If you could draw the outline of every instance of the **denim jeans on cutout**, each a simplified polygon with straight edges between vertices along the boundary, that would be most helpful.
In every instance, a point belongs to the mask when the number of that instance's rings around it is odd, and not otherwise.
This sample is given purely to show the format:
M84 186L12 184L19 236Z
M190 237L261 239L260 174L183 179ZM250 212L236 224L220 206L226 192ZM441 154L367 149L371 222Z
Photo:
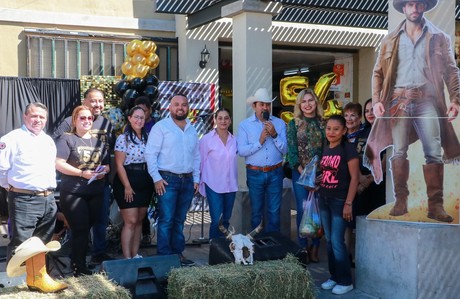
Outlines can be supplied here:
M18 193L10 191L8 194L8 207L11 233L10 242L7 247L7 253L8 261L11 256L14 249L24 241L33 236L40 238L45 244L50 241L54 231L56 217L57 207L53 193L47 197Z
M176 176L162 175L163 179L169 184L165 186L165 193L158 197L159 210L157 244L157 254L159 255L182 254L185 248L185 239L183 233L185 219L194 194L194 185L192 177L180 177Z
M268 219L264 219L264 232L280 232L280 208L282 196L283 182L283 169L281 167L268 172L264 172L256 170L247 169L247 182L251 206L251 224L253 229L259 225L264 215L266 215Z
M226 229L229 227L229 221L231 217L236 194L236 192L220 193L215 192L205 184L206 196L208 201L209 207L209 211L211 219L211 222L209 230L209 238L211 239L219 237L224 236L222 232L218 229L219 221L222 214L222 223Z
M301 238L299 234L299 228L302 217L304 212L303 205L304 199L307 199L309 192L304 186L296 183L301 175L297 169L292 169L292 179L293 191L295 196L297 213L296 217L297 231L297 236L299 245L303 248L307 248L308 244L308 238ZM312 238L312 246L320 246L320 238Z
M351 285L352 281L350 263L346 246L344 240L344 235L347 223L343 218L344 199L333 198L329 197L320 196L319 202L321 219L327 243L328 265L331 278L340 285Z
M417 100L413 100L406 105L403 116L410 118L392 119L392 135L394 147L394 153L391 159L401 158L406 159L410 140L409 133L414 128L423 147L423 151L425 156L426 164L435 163L439 164L443 163L442 158L440 130L440 126L438 116L435 105L436 99L427 95L427 98ZM392 101L392 105L396 105L396 99Z
M109 206L111 194L111 186L107 183L104 187L104 191L102 207L99 211L97 222L93 225L92 230L92 256L107 252L106 251L107 247L107 241L106 237L108 224L109 220Z

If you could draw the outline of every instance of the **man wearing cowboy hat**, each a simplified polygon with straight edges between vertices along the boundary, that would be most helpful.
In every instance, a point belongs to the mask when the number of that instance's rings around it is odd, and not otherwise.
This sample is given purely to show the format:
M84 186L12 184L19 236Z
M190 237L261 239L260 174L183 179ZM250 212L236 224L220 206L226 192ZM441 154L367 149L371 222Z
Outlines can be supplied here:
M400 216L409 212L407 203L409 192L407 183L409 174L409 162L407 152L409 145L418 140L422 143L426 164L422 167L427 188L428 206L428 218L443 222L450 222L454 220L443 208L443 188L444 162L458 162L460 157L460 146L451 122L459 113L460 93L459 71L454 59L449 37L425 18L422 14L436 7L438 0L420 0L416 1L394 0L393 5L396 10L405 15L405 20L392 32L387 35L382 42L380 52L373 73L373 90L372 97L374 114L378 117L384 117L389 119L377 119L367 142L365 162L373 171L376 182L380 183L382 173L379 153L387 147L393 146L395 152L390 159L396 203L390 212L391 216ZM444 90L446 84L451 102L446 106Z
M283 157L287 152L286 124L281 119L270 115L272 100L266 88L259 88L255 94L247 99L247 103L252 106L255 113L245 120L240 123L237 136L237 144L239 155L245 158L246 166L247 182L251 206L251 224L253 229L257 227L262 221L266 210L267 219L263 222L267 223L265 230L268 232L280 230L280 211L283 183L283 172L282 167Z

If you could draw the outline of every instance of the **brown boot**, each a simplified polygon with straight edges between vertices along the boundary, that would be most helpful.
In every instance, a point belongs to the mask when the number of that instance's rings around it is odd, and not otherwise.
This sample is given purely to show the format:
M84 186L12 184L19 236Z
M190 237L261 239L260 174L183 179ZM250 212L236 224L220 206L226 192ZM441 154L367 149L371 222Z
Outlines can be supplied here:
M443 222L452 222L453 218L447 214L443 207L443 186L444 164L428 164L423 166L424 176L427 188L428 204L428 218L434 219Z
M26 260L26 271L27 275L26 280L28 286L30 290L35 290L39 291L43 293L52 293L60 291L66 289L68 286L64 283L56 281L48 275L46 268L45 259L45 254L46 253L42 252Z
M398 158L398 159L391 160L391 168L393 180L394 192L395 198L396 198L394 206L390 211L389 215L394 216L400 216L405 214L408 212L407 207L407 201L409 193L407 183L409 175L409 160L405 159Z

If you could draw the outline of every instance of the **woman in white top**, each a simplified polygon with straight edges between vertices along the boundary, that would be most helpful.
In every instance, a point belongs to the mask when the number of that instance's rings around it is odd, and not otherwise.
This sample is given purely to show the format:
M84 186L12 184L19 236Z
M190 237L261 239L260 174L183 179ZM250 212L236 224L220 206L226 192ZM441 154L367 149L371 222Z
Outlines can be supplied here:
M142 227L142 221L146 215L147 209L153 193L153 182L148 172L144 154L148 136L144 129L145 117L144 110L139 106L134 106L128 113L128 123L125 132L117 138L115 148L115 161L117 172L114 182L114 195L119 206L124 223L121 235L121 242L123 254L126 259L143 257L138 254L140 243Z

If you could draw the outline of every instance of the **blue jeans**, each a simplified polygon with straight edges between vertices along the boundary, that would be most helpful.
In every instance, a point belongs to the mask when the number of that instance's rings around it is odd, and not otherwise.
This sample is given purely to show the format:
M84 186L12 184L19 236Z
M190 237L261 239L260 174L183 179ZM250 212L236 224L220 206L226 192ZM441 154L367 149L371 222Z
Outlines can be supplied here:
M102 206L100 210L96 222L92 228L92 256L107 252L106 251L107 247L107 242L106 238L107 230L109 219L109 206L111 194L111 188L108 183L104 186L104 190Z
M303 248L308 248L308 238L301 238L299 234L299 229L303 214L304 210L303 204L305 199L307 199L309 192L304 186L296 183L301 175L297 169L292 169L292 182L294 194L296 202L296 207L297 213L296 217L297 231L297 236L299 245ZM312 245L316 247L320 246L320 238L312 238Z
M401 159L406 159L410 140L409 133L414 128L422 145L427 165L433 163L439 164L443 163L441 147L440 126L435 105L436 100L428 95L427 98L418 100L413 100L406 104L405 109L398 114L402 116L410 118L392 119L392 135L394 146L394 153L391 159L403 158ZM397 98L392 101L392 105L396 105Z
M9 230L11 234L10 238L10 242L7 247L7 259L9 260L14 249L30 237L35 236L41 239L45 244L50 241L54 231L57 209L55 199L53 194L46 197L42 196L37 196L9 191L8 194L8 208L10 225L9 226Z
M185 248L185 239L183 234L184 224L188 210L192 201L194 193L194 185L192 177L182 177L166 175L162 175L163 179L169 184L165 186L165 193L158 197L158 206L159 210L157 242L157 254L159 255L182 254Z
M209 238L211 239L219 237L224 236L222 232L218 228L221 215L222 215L222 223L225 228L229 228L229 221L231 217L234 203L236 195L236 192L220 193L215 192L205 184L206 196L208 201L211 220L209 231Z
M278 168L268 172L264 172L255 170L247 169L247 183L249 190L249 194L251 205L251 224L253 229L259 225L262 219L264 219L264 232L280 232L280 209L282 196L283 182L283 168ZM263 218L266 211L266 217Z
M319 203L321 220L327 242L328 265L331 276L331 279L341 285L348 285L352 284L352 280L350 264L348 253L344 240L344 234L347 227L347 223L343 218L344 199L333 198L320 196Z

